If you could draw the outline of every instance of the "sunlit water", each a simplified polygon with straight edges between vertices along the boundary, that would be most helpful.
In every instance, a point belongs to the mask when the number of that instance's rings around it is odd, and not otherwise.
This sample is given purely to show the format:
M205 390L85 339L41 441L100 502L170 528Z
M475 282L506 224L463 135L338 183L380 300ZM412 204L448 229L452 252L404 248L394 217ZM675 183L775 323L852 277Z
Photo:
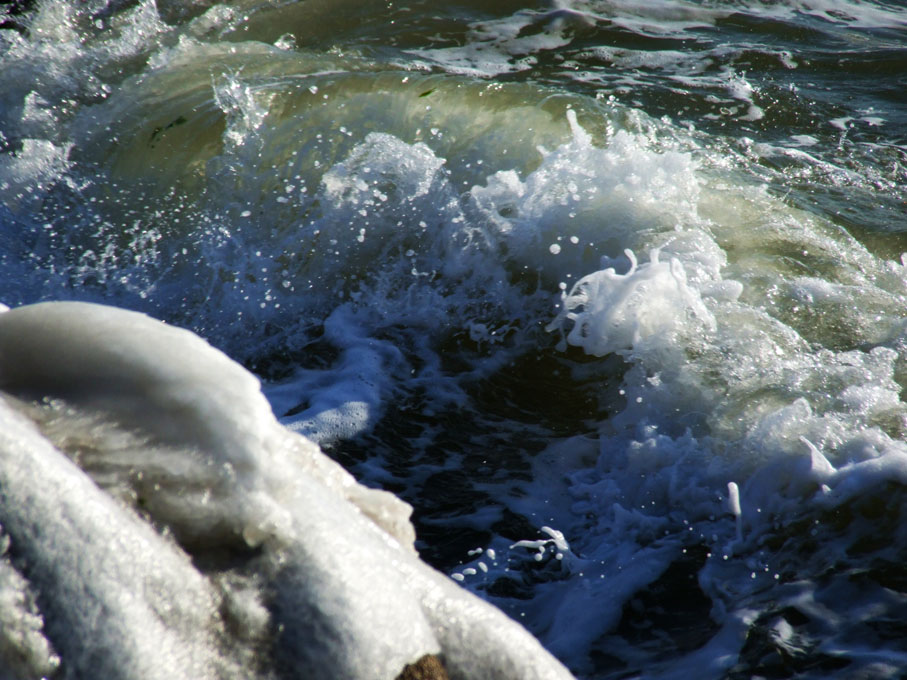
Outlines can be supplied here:
M801 0L789 3L596 0L395 3L368 0L92 2L48 1L29 8L9 6L0 36L0 301L10 306L52 299L95 301L138 310L195 331L263 377L273 410L284 424L314 439L364 483L393 491L412 504L421 556L522 623L579 677L895 677L907 662L907 492L907 306L907 9L870 0Z

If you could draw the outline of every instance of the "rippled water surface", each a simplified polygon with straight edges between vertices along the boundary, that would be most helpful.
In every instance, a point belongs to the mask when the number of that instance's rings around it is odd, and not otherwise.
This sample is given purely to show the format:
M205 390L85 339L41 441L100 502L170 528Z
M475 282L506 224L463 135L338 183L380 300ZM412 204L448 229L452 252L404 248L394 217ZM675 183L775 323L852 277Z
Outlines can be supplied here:
M0 4L0 301L10 306L52 299L96 301L138 310L195 331L257 373L281 422L311 437L365 483L395 492L412 504L422 558L515 617L580 678L896 677L907 662L907 539L904 518L907 478L907 167L907 7L873 0L717 1L553 0L549 2L181 1L49 1Z

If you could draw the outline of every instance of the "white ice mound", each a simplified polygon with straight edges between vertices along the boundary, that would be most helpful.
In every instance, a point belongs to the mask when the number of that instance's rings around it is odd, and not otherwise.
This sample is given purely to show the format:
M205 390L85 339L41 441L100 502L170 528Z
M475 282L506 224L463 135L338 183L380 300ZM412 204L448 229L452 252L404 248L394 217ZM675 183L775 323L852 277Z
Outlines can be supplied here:
M31 660L20 676L39 675L60 664L68 678L310 678L314 680L390 680L425 654L439 655L453 678L552 679L572 677L522 627L420 561L414 551L409 506L388 493L363 487L308 440L278 425L253 376L195 335L132 312L90 303L41 303L0 313L0 539L10 540L6 556L0 549L0 584L0 621L28 617ZM0 631L0 668L16 668L23 651ZM17 587L35 601L31 610L20 602Z
M661 262L658 248L650 251L650 262L639 265L632 251L624 250L631 265L627 274L618 274L613 267L598 271L581 278L562 298L562 306L557 316L547 327L548 331L558 330L567 332L561 344L562 351L569 344L582 347L587 354L598 356L635 349L641 341L652 340L670 343L668 335L684 326L715 330L715 319L703 303L698 291L689 285L682 263L674 257L668 262Z

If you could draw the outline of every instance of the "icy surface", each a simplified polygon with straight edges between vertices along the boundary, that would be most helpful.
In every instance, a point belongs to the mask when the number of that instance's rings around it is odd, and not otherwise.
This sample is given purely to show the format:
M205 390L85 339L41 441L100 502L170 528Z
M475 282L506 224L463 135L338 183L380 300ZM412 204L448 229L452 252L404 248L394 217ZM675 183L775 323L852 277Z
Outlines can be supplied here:
M454 678L567 678L571 676L518 625L420 561L413 552L409 507L386 492L363 488L308 440L279 426L252 376L195 335L133 312L85 303L41 303L0 314L0 384L6 395L0 405L0 518L21 576L0 562L4 598L10 598L26 577L44 620L43 629L27 603L0 608L0 616L16 617L40 668L55 665L54 649L65 667L78 674L100 673L109 678L197 678L248 677L262 670L280 675L301 667L310 678L391 679L423 654L441 654ZM256 657L272 648L271 660Z

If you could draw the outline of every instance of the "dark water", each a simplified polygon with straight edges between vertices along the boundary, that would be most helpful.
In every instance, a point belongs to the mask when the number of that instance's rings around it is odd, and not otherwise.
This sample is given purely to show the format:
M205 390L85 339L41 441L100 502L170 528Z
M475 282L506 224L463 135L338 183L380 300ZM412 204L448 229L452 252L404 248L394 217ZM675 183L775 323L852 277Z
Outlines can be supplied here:
M87 299L139 310L196 331L258 373L282 422L311 436L366 483L395 491L412 504L422 556L520 621L580 677L897 677L907 660L905 543L907 296L907 7L868 0L735 1L558 0L551 2L161 2L7 2L0 37L0 301L11 306L48 299Z

